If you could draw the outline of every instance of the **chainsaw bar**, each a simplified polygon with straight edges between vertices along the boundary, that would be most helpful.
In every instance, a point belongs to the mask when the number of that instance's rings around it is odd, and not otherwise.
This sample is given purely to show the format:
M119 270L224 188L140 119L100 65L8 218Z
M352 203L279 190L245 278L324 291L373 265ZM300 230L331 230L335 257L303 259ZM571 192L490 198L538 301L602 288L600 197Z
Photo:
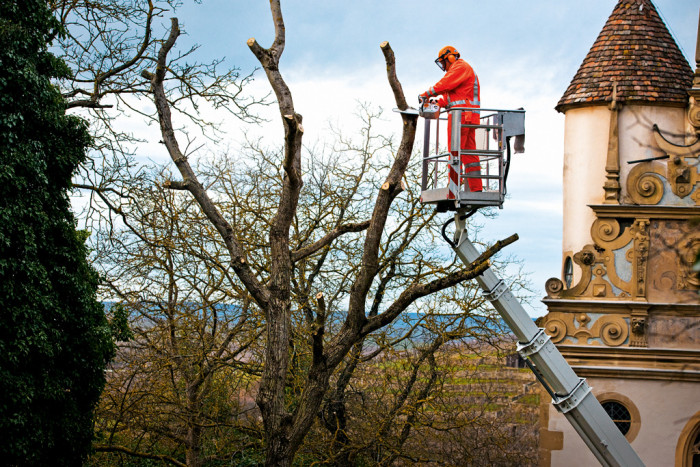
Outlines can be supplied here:
M412 115L419 115L419 111L417 109L411 108L404 110L403 111L397 108L394 108L393 111L401 114Z

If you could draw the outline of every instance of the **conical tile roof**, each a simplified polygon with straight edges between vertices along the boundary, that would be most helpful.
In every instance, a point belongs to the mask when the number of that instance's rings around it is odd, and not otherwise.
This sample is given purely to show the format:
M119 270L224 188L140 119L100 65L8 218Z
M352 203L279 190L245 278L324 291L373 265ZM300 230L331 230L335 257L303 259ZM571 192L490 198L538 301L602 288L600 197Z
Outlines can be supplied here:
M688 98L687 90L691 88L693 72L650 0L620 0L616 6L563 96L555 107L560 113L573 106L604 103L612 101L613 83L617 82L617 99L622 102L653 103L664 105L684 105Z

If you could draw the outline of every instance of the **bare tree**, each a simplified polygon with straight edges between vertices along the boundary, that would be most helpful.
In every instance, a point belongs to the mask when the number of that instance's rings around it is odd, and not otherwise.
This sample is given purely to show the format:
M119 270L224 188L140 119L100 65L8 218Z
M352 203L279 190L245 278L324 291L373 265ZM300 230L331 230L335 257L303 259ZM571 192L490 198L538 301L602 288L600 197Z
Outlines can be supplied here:
M535 425L539 402L533 375L505 368L497 350L492 346L469 339L455 340L441 345L438 339L404 349L390 348L368 363L363 356L353 378L344 391L342 405L336 404L334 412L324 413L323 420L326 432L314 429L301 451L327 465L534 465L537 439ZM525 397L513 397L513 393L522 394L526 385L531 391Z
M382 263L382 243L386 238L392 204L404 189L403 179L411 156L418 117L404 114L402 139L384 179L375 196L370 218L362 222L340 222L317 241L294 244L290 230L295 221L303 184L302 143L303 134L302 117L295 110L291 93L280 73L279 60L285 48L285 28L279 1L272 0L271 7L276 37L269 48L264 48L251 38L247 44L260 62L276 96L284 129L284 146L279 162L283 175L276 206L269 220L269 237L268 270L258 270L250 260L255 247L249 244L244 233L237 229L235 213L225 213L209 194L181 147L172 120L170 103L163 84L169 75L168 57L180 33L177 20L173 19L170 33L159 49L155 71L141 73L150 80L164 143L182 179L168 183L169 188L189 192L224 243L230 259L230 267L264 315L265 325L264 365L257 398L264 426L267 465L289 465L318 414L334 371L354 346L369 334L388 325L412 304L421 298L459 284L476 276L487 266L487 258L509 242L498 243L470 267L414 277L392 300L373 316L369 314L374 287L386 265ZM290 343L293 339L292 309L295 272L297 265L315 255L323 255L324 250L346 233L364 231L360 263L348 267L351 272L346 311L342 324L331 334L326 326L327 311L324 292L317 292L312 309L313 324L309 338L313 349L301 390L291 407L285 394L293 361ZM383 43L381 49L386 59L389 81L400 109L408 107L395 71L394 55L388 43Z
M97 431L101 441L96 447L97 452L118 452L144 456L168 450L168 460L176 460L183 451L187 466L197 466L218 456L203 450L214 440L225 444L239 446L246 443L236 440L235 431L255 434L254 424L245 416L246 408L241 396L251 393L260 370L259 359L254 354L259 351L261 328L259 312L219 260L225 255L208 231L208 225L190 199L180 193L161 188L157 178L129 191L134 202L126 213L130 228L117 232L99 232L96 241L95 261L101 266L108 289L102 294L120 300L115 306L126 307L134 339L119 346L98 411Z
M121 346L98 411L99 444L94 462L114 462L115 456L154 456L167 461L201 465L218 458L241 462L261 451L262 430L248 400L257 391L265 342L260 337L262 316L240 280L230 271L228 251L191 196L178 190L165 189L173 175L163 168L131 183L129 190L131 203L121 211L126 225L121 229L107 229L95 232L95 263L100 267L108 289L102 293L130 311L134 340ZM332 153L307 152L304 170L308 180L301 192L290 237L296 244L315 243L338 225L339 218L354 222L368 215L374 190L393 155L392 142L375 133L372 123L379 115L365 108L360 142L338 134ZM344 324L348 291L360 265L362 237L358 232L340 236L332 245L296 264L292 281L290 367L285 385L287 406L294 406L302 395L316 348L311 337L316 330L315 295L324 290L325 330L330 336ZM481 316L483 327L470 318L483 313L483 298L473 288L444 290L456 296L439 295L406 309L423 318L386 327L359 340L345 360L332 393L348 391L348 384L382 384L380 375L370 377L375 359L397 354L404 345L422 346L433 338L438 345L427 345L432 355L441 344L465 336L486 340L496 333L491 315ZM257 271L269 272L269 213L283 181L282 169L270 170L279 153L251 142L243 157L233 158L226 154L199 163L196 170L223 211L235 213L236 226L251 249L247 262ZM422 209L417 194L407 189L392 205L390 217L394 219L381 246L379 284L371 290L372 302L369 316L375 316L405 288L455 267L444 255L432 248L437 234L433 212ZM433 384L414 388L406 384L406 397L391 403L397 407L382 421L385 426L408 410L421 410L414 400L418 393L434 394L440 388ZM348 364L363 347L368 353L362 354L360 383ZM330 413L348 398L337 400L327 396L319 413ZM410 180L419 179L419 163L410 164L405 177ZM352 451L337 444L338 453L329 455L336 462ZM402 372L415 376L406 380L420 383L419 365ZM336 426L330 436L345 432L346 426ZM399 444L405 443L411 430L406 428ZM452 309L457 315L430 315ZM304 451L318 452L311 441Z
M63 1L50 2L67 33L59 39L63 57L74 71L73 79L60 83L71 108L89 117L96 144L91 159L74 185L90 194L87 215L99 246L95 258L109 280L105 296L120 301L132 312L135 341L121 349L121 361L101 409L114 424L102 428L108 442L99 449L177 462L181 451L190 466L207 460L203 439L232 426L242 430L256 427L254 421L220 420L205 410L208 396L250 374L262 420L267 464L288 466L320 414L328 412L332 381L336 392L353 361L367 349L392 349L381 340L392 333L387 329L401 314L425 303L424 298L445 291L480 274L489 258L512 240L498 243L467 269L432 256L423 248L435 234L433 214L421 211L417 193L405 188L418 118L402 114L402 137L398 148L375 134L358 145L339 138L338 153L352 152L357 158L330 157L326 159L302 158L303 118L295 112L291 93L278 70L285 43L284 25L279 1L270 2L276 31L274 42L267 50L252 39L247 42L266 74L276 97L284 130L283 149L270 151L253 143L249 166L232 168L222 158L209 165L196 162L193 136L173 123L175 113L191 122L211 140L217 141L217 125L202 118L201 107L205 102L248 122L258 121L250 110L262 100L246 99L242 90L251 77L235 69L219 71L221 62L191 63L193 49L179 53L173 48L180 32L176 19L164 38L155 21L178 6L176 1L137 0ZM119 129L117 118L125 111L159 123L161 138L181 177L178 181L168 173L154 176L134 159L135 147L141 140ZM380 46L386 60L389 81L399 109L408 107L396 74L395 59L388 42ZM458 326L432 336L436 349L417 354L419 369L430 368L433 356L445 342L463 335ZM140 420L140 433L128 447L113 442L132 428ZM169 453L148 453L147 445L169 439ZM399 404L419 408L410 400L424 389L417 388ZM154 112L142 105L144 96L156 103ZM374 155L386 149L393 157L382 160ZM136 400L152 412L134 410ZM261 340L256 325L265 322Z
M63 27L63 33L57 34L55 45L58 54L71 69L72 77L57 83L67 101L68 111L78 114L89 122L93 141L92 148L73 184L85 198L82 216L94 222L88 228L94 231L100 228L97 219L103 224L111 225L122 221L121 210L130 203L128 190L130 182L145 176L136 151L147 141L123 123L141 120L146 125L157 120L155 107L144 105L151 96L150 82L139 73L157 61L157 54L162 42L162 18L176 13L181 2L176 0L52 0L48 4ZM194 55L199 46L195 45L188 49L172 53L165 64L169 73L163 84L164 95L172 112L188 125L188 149L193 152L203 141L218 141L220 137L219 122L208 120L202 111L204 107L218 109L243 122L253 123L261 121L252 111L256 106L264 103L265 99L255 99L246 94L246 86L252 81L254 69L246 74L236 67L227 68L221 59L205 62L198 61ZM142 147L140 157L144 156Z

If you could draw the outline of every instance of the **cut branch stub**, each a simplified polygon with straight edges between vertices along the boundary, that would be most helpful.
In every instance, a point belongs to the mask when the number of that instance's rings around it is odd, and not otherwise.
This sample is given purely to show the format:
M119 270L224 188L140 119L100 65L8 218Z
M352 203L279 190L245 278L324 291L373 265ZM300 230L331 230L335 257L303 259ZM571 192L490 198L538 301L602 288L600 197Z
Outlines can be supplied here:
M322 292L318 292L315 297L318 305L317 319L317 323L321 324L325 321L326 309L326 305L324 295Z
M251 37L246 42L248 46L252 52L260 62L263 67L264 68L268 67L270 63L272 56L269 51L264 48L257 42L255 38Z
M172 189L175 190L189 190L190 186L189 180L179 181L168 180L162 185L166 188Z
M303 119L302 115L298 114L292 115L285 115L283 116L291 132L296 133L296 132L303 133L304 131L303 127L301 123Z

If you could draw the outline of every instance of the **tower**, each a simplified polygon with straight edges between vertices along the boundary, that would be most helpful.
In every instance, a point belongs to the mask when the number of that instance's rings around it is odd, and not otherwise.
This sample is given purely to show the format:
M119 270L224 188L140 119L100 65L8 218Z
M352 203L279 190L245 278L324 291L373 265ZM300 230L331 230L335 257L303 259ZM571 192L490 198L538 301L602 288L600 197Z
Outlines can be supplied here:
M650 0L619 0L605 25L555 109L565 114L563 249L561 279L550 279L546 284L548 313L540 322L580 377L586 377L594 392L647 465L690 465L700 439L700 279L692 267L700 246L700 136L700 72L693 73ZM541 464L567 466L574 457L579 465L598 464L561 415L543 405L541 433Z

